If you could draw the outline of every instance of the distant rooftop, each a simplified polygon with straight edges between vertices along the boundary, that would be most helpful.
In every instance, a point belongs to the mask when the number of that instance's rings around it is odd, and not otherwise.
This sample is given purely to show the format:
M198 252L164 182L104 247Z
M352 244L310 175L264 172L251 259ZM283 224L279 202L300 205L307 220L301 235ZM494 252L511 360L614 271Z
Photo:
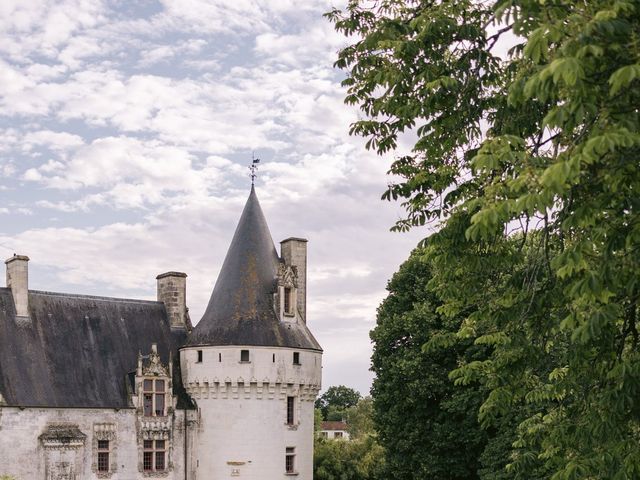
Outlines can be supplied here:
M321 430L326 431L347 431L348 427L347 423L342 421L322 421L321 424Z

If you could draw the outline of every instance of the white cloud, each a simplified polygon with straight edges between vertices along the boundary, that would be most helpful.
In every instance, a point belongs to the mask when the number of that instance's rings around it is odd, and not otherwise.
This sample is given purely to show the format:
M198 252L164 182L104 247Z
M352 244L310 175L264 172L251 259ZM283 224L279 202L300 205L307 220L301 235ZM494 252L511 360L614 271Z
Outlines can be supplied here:
M158 63L167 63L172 60L177 56L192 56L200 52L207 43L204 39L192 39L176 44L153 46L152 48L142 51L140 55L139 67L148 67Z
M31 0L27 2L18 0L4 0L0 4L0 50L19 62L32 55L43 56L53 58L59 53L60 48L69 42L77 32L94 27L104 21L105 8L102 1L96 0Z
M63 151L76 148L84 144L83 138L79 135L66 132L57 132L49 130L40 130L26 133L21 141L23 150L26 146L27 151L31 149L35 146L45 146L50 149L56 151Z
M10 163L3 164L5 165L0 164L0 176L5 177L10 177L15 173L16 169L15 165L14 165Z
M257 0L166 0L153 4L88 0L0 1L0 121L12 127L0 129L0 177L3 200L1 215L21 214L28 217L7 216L0 229L0 241L30 256L46 276L30 278L35 288L153 298L155 274L171 269L189 273L188 298L194 322L201 316L248 193L247 163L253 149L262 160L256 187L276 242L290 235L309 237L309 321L325 349L325 384L346 383L365 391L371 375L367 371L370 348L368 335L387 280L421 235L419 231L408 235L389 234L388 229L403 211L397 205L381 202L389 160L364 151L362 140L347 137L348 125L358 117L355 111L343 105L344 92L331 65L343 40L320 15L332 7L327 0Z

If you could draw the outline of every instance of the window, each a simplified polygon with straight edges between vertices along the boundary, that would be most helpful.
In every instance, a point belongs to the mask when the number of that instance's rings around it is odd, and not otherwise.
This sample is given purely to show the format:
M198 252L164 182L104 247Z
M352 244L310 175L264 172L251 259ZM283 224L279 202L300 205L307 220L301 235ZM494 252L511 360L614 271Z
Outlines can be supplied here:
M272 358L272 362L275 363L275 354L273 354Z
M159 380L145 379L143 382L143 400L144 416L165 416L165 380Z
M293 352L293 364L296 365L300 365L300 353L298 352Z
M197 353L197 358L196 363L202 363L203 359L203 354L202 350L198 350Z
M288 315L293 315L292 302L292 288L290 287L284 287L284 294L283 298L284 302L284 313Z
M110 440L97 440L97 472L109 472Z
M243 362L250 362L249 350L241 350L241 356L240 361Z
M221 353L219 353L219 362L223 361L222 360L221 357Z
M285 468L286 473L295 473L295 447L286 447Z
M335 432L334 433L334 438L342 438L343 436L343 432L339 432L337 431Z
M164 471L166 467L165 457L166 453L165 440L144 440L143 451L143 470L147 472L160 471Z
M320 435L323 438L328 438L328 432L324 431L322 431Z
M293 425L294 424L295 416L295 397L291 396L288 396L287 399L287 422L285 422L289 425Z

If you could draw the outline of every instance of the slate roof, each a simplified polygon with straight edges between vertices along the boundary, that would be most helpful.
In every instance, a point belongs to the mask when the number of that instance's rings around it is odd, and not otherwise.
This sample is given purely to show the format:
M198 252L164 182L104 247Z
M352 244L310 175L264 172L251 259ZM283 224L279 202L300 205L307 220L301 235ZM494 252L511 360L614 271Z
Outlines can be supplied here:
M138 352L149 353L152 343L157 343L162 362L168 364L171 351L174 367L174 390L178 396L178 408L191 408L192 404L182 387L177 348L185 342L186 329L171 329L164 304L157 302L29 291L30 319L16 318L14 302L10 289L0 287L0 393L7 405L26 406L97 408L123 408L130 407L126 380L128 373L136 369Z
M277 287L277 275L280 259L276 251L269 229L253 186L244 208L206 310L201 320L194 328L187 341L188 346L205 345L213 346L228 345L270 346L317 350L321 352L321 347L303 322L292 323L280 321L275 311L273 296Z

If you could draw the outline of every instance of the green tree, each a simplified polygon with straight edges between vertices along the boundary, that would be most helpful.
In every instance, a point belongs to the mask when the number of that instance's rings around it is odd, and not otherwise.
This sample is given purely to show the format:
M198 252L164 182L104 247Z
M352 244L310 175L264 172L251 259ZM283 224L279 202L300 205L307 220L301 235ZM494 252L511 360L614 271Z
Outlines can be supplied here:
M314 433L317 434L321 429L321 425L323 420L322 411L318 408L314 408Z
M477 414L484 392L477 386L456 387L447 376L460 362L486 358L485 348L476 346L469 340L457 341L434 352L424 352L422 346L435 335L456 333L461 319L451 319L435 313L440 303L437 298L427 287L431 277L429 261L423 250L416 250L389 282L389 294L378 310L377 325L371 334L374 345L372 368L376 375L372 390L374 401L376 426L381 444L385 447L388 479L476 479L480 456L486 444L487 436L478 423Z
M314 450L314 480L385 480L381 473L384 465L384 452L382 448L376 441L375 437L367 436L357 440L351 441L316 439Z
M346 409L356 405L361 397L360 393L353 389L342 385L329 387L326 392L319 397L315 403L315 407L320 409L323 415L323 419L328 420L342 420L345 414Z
M479 382L488 390L478 414L485 428L495 428L521 404L527 405L526 417L519 422L509 471L513 478L529 478L533 469L555 480L575 478L628 479L640 477L639 425L640 421L640 350L637 324L640 256L640 169L638 163L640 136L640 4L626 0L552 1L511 0L439 2L387 0L373 3L351 0L346 11L328 14L338 30L357 39L340 52L337 66L346 70L347 102L360 106L366 117L352 125L351 133L367 137L367 147L383 155L395 149L400 135L410 132L417 138L412 151L393 160L391 171L398 180L389 185L384 198L403 200L408 215L394 227L401 230L438 220L441 229L425 242L432 264L430 287L442 303L437 313L449 318L462 317L458 333L430 338L428 351L454 340L469 339L492 350L488 359L464 362L450 374L460 386ZM496 54L507 32L514 34L515 43L508 56ZM522 240L520 247L512 241L516 231Z
M347 409L345 413L346 421L349 434L351 439L356 439L367 435L371 435L375 434L375 427L373 417L373 401L371 397L368 396L363 398L354 406Z

